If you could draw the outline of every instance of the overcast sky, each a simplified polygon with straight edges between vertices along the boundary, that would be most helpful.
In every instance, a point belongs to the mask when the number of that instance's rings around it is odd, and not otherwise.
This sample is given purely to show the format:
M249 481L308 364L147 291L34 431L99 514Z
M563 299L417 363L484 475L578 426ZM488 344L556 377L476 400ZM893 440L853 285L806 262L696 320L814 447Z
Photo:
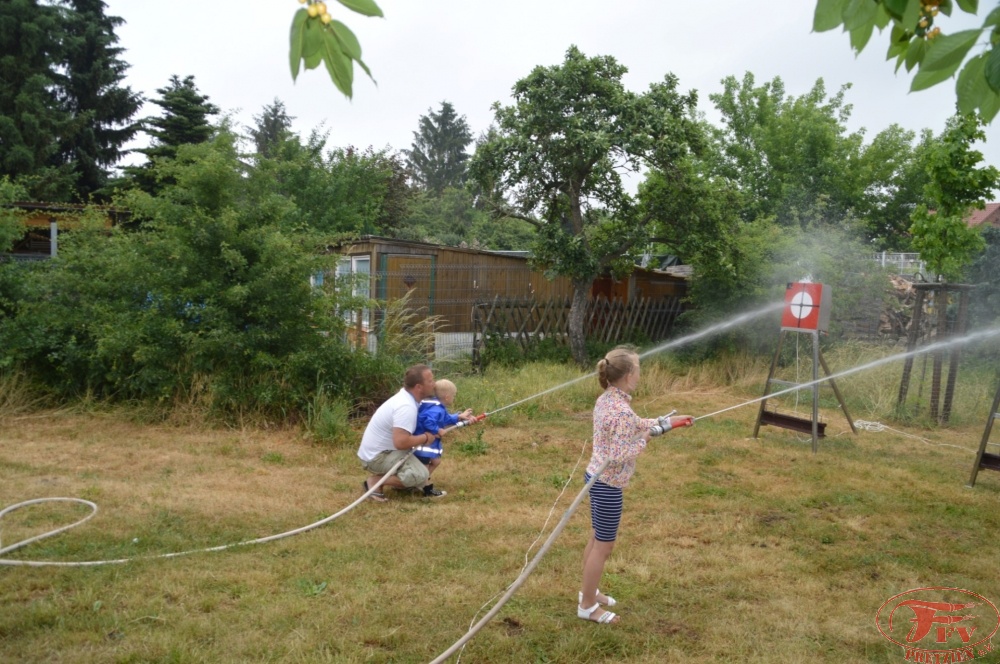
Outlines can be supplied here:
M559 64L572 43L589 56L611 55L629 69L624 84L638 93L670 71L679 77L681 91L698 90L700 107L711 121L718 118L707 95L720 91L723 77L753 72L759 84L780 75L790 96L805 94L817 78L823 78L831 95L846 83L854 84L846 99L854 107L849 129L867 128L867 139L894 123L915 131L928 127L939 134L955 106L952 81L918 93L908 93L910 76L884 59L888 36L875 34L864 54L855 59L844 32L811 33L814 0L731 1L611 0L378 0L386 18L365 18L330 0L331 13L356 32L377 85L356 69L353 101L337 92L323 66L291 80L288 55L289 28L293 14L300 6L296 0L244 0L240 2L207 2L203 0L106 0L109 14L126 20L117 32L130 69L126 83L149 98L174 75L194 75L200 91L245 126L275 97L283 101L301 136L322 125L329 130L329 145L402 149L410 147L419 117L448 99L477 135L490 126L493 102L509 103L510 87L535 66ZM1000 118L987 130L988 142L980 147L988 163L1000 166ZM964 17L962 24L951 18L939 24L945 32L981 25L982 18ZM147 102L142 115L158 115L159 108Z

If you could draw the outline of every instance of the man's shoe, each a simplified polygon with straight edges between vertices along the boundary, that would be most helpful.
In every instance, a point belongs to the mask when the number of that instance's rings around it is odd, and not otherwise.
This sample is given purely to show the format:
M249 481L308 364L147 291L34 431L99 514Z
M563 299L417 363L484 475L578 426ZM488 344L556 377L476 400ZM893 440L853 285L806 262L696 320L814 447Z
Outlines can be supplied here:
M377 502L388 502L388 498L380 491L373 491L368 497L368 499ZM367 482L367 480L363 480L363 493L369 493L369 488Z
M442 497L448 494L446 491L440 490L435 489L433 484L429 484L423 487L423 496L435 498L436 497Z

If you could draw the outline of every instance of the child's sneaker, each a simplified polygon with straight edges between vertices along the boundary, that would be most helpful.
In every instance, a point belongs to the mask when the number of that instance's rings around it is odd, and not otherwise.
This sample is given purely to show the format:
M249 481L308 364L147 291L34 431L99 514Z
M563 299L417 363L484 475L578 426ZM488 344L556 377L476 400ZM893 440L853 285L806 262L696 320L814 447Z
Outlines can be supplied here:
M442 497L448 494L446 491L440 490L435 489L433 484L429 484L423 487L423 496L426 497L433 497L431 498Z

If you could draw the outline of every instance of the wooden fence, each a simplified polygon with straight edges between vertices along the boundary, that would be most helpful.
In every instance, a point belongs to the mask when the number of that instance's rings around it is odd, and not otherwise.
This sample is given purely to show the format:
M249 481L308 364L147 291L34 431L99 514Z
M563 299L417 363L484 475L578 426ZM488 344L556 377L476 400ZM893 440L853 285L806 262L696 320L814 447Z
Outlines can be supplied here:
M525 350L544 339L552 339L562 344L568 344L569 320L571 301L570 297L552 298L540 302L530 298L502 298L498 296L489 301L478 302L473 305L473 338L472 359L475 366L482 369L484 347L492 340L506 339L515 343ZM676 319L683 309L680 297L637 298L628 302L599 296L588 301L585 316L585 335L587 339L605 343L615 343L641 337L652 342L663 340L670 334Z

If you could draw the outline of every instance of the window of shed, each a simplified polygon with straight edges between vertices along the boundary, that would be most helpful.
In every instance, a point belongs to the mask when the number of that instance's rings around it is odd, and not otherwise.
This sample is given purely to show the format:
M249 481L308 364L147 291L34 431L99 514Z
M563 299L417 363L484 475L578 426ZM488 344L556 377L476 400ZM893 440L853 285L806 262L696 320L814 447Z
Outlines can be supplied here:
M371 288L370 257L366 256L342 257L338 262L336 269L336 283L338 289L345 289L352 297L367 300L371 297ZM344 311L343 316L349 328L349 336L353 334L361 334L366 336L370 328L370 311L366 306L361 308ZM358 339L358 344L367 345L367 339Z

